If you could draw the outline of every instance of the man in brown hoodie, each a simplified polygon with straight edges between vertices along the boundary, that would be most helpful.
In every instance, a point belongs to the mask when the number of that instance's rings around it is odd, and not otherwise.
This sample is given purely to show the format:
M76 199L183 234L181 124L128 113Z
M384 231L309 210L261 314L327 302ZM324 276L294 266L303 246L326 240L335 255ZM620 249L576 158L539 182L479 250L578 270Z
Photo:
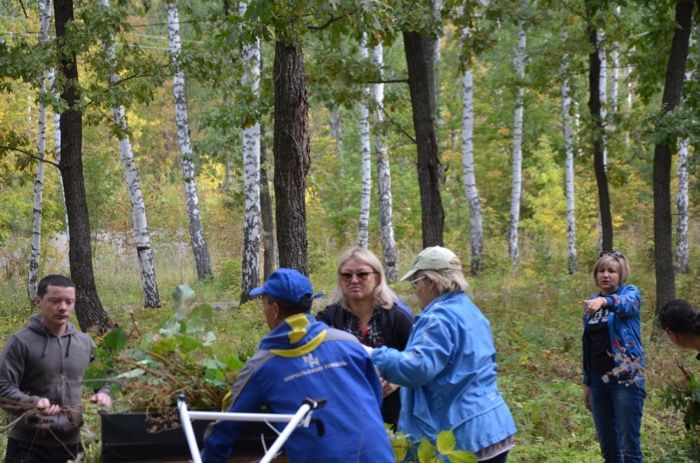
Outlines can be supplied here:
M26 462L39 462L56 463L75 459L82 451L80 440L80 427L82 423L82 378L89 363L94 357L95 344L89 335L76 330L69 320L74 310L75 300L75 285L69 278L61 275L50 275L40 280L34 302L41 312L33 315L23 329L14 333L6 342L0 360L0 405L15 416L16 422L9 433L5 463ZM111 405L108 387L104 387L89 399L93 402L107 406Z

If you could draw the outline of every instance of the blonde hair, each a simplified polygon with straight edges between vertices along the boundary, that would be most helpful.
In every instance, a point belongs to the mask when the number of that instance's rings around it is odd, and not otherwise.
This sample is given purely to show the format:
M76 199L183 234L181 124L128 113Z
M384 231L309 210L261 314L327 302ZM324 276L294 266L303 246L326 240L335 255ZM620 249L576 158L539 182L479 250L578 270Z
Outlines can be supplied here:
M464 275L461 270L455 269L441 269L437 270L431 269L426 269L418 272L432 283L437 289L440 294L459 291L466 292L468 288L468 284Z
M625 256L616 251L609 253L605 253L598 258L594 265L592 275L597 285L597 274L601 267L607 265L612 264L616 266L620 275L620 285L626 282L630 275L630 266Z
M340 271L343 265L350 260L354 260L367 265L373 269L378 276L377 286L373 289L374 301L375 304L385 309L390 309L394 304L397 299L396 295L389 287L386 282L386 278L383 266L378 257L372 251L356 246L347 250L339 257L336 275L336 286L330 298L330 304L339 303L344 309L350 309L348 301L344 293L340 275Z

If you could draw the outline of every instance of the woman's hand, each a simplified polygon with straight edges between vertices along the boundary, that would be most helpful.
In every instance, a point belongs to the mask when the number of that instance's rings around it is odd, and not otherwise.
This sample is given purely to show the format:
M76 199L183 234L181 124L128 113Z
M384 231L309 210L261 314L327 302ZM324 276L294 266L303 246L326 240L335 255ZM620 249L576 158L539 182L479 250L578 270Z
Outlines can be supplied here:
M399 387L398 385L391 383L387 381L382 378L381 381L382 387L383 397L386 397L398 389Z
M596 298L585 300L583 301L584 307L584 311L586 315L592 315L603 307L607 305L607 299L604 297L596 297Z
M586 408L590 411L591 411L590 395L590 386L584 384L583 387L583 401Z

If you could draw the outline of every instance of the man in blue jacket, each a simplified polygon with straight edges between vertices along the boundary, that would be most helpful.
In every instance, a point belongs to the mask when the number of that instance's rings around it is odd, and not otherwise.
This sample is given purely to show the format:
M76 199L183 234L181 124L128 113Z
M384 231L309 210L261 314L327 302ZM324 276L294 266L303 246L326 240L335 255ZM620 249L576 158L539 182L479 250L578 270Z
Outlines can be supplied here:
M394 462L393 453L382 419L380 410L382 391L378 375L369 357L357 339L348 333L330 328L324 323L316 321L309 313L313 296L311 282L297 270L281 268L272 273L264 285L249 292L254 296L261 296L264 314L271 331L262 339L258 350L240 372L232 388L227 410L231 412L259 412L264 408L269 413L292 414L300 407L304 398L327 399L326 407L314 411L314 417L322 421L325 432L320 437L316 426L296 428L284 446L289 462L343 463L348 462L384 463ZM245 423L226 421L219 421L210 426L204 444L204 459L206 463L225 462ZM277 424L279 430L285 425Z

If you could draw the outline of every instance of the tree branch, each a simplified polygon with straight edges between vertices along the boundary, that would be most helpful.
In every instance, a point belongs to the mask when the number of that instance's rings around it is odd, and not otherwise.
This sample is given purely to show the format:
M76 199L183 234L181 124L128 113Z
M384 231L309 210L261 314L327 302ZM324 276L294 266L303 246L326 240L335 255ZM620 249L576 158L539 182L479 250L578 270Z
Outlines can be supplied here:
M331 15L331 16L328 21L327 21L323 24L316 26L310 25L306 26L311 30L322 30L326 28L332 24L333 23L343 18L349 14L345 13L337 17Z
M381 107L381 109L383 113L391 124L398 128L400 132L401 133L411 140L414 144L418 144L417 143L416 139L409 134L401 125L394 121L384 108L385 107Z
M380 84L401 83L407 83L409 82L408 78L403 78L405 79L393 79L381 80L383 79L375 80L365 80L360 82L360 83L367 84Z
M56 163L45 158L41 158L35 154L31 152L15 147L3 145L0 145L0 152L5 151L16 151L36 160L50 164L56 167L56 168L60 168L59 164Z

